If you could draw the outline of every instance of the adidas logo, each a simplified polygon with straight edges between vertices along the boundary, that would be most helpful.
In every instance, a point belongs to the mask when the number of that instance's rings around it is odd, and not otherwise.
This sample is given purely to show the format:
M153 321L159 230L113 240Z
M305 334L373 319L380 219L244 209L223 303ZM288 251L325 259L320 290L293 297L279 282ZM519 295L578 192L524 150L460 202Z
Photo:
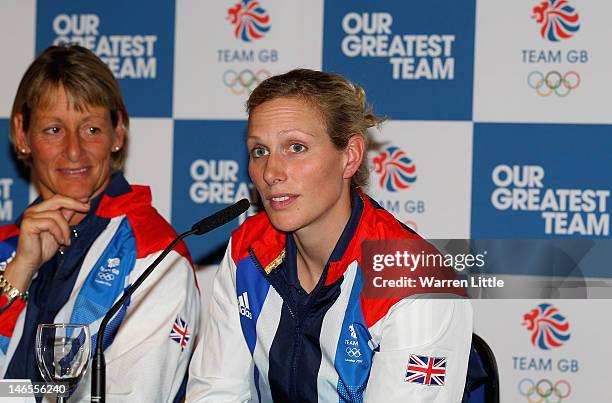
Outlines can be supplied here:
M352 324L350 325L349 326L350 335L353 339L357 339L357 335L353 324Z
M244 292L243 294L238 297L238 299L240 314L250 319L252 319L252 312L251 314L249 303L248 296L247 292Z

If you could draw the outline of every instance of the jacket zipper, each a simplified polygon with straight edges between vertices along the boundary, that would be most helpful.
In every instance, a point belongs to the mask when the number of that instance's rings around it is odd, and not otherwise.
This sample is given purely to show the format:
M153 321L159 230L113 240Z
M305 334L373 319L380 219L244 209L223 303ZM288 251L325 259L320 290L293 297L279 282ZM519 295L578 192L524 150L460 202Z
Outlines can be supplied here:
M249 248L249 254L257 269L261 272L271 285L281 296L284 300L286 299L290 301L287 305L290 314L296 325L296 330L294 334L294 340L293 351L291 361L291 370L289 384L289 393L292 401L297 401L297 384L296 380L297 374L297 369L298 349L301 343L302 331L302 324L294 308L297 305L293 299L293 297L290 293L286 293L285 290L280 290L271 283L268 279L268 275L263 268L256 256L252 248Z
M281 296L285 301L285 298L290 301L287 305L290 314L296 325L296 330L294 334L294 343L291 364L291 370L289 386L289 392L291 401L298 401L297 386L297 364L299 356L299 350L301 347L303 335L303 325L308 314L321 289L324 288L322 286L316 287L313 294L310 297L302 312L301 319L291 306L298 306L291 293L286 293L285 290L280 290L271 283L268 279L268 275L265 271L255 255L253 249L249 247L249 254L257 269L261 272L271 285ZM326 275L328 263L323 270L324 275Z

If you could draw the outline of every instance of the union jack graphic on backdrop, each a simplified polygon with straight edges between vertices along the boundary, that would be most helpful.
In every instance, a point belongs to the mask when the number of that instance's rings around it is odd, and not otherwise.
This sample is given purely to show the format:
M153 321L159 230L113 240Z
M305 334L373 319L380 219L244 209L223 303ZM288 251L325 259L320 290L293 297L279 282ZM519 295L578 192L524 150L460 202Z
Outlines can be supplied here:
M402 189L407 189L417 180L416 171L416 166L412 160L408 157L404 151L394 146L389 146L372 159L372 168L375 174L380 176L379 181L380 187L388 191L395 192Z
M527 327L527 330L531 332L531 344L545 350L561 347L565 342L569 340L571 334L569 330L570 326L565 316L560 313L558 309L547 303L542 303L528 313L524 314L522 324Z
M242 2L236 3L232 8L228 9L226 18L234 27L234 34L236 38L239 38L246 42L250 42L253 40L263 38L270 28L270 16L257 0L242 0Z
M176 342L181 346L181 352L186 347L191 337L190 333L188 331L188 326L186 322L179 316L177 316L172 329L169 337Z
M425 385L444 386L445 382L446 368L447 357L433 357L410 354L406 371L405 382L417 383Z
M536 19L536 22L541 25L540 32L541 37L550 41L555 42L572 37L577 32L580 27L579 20L579 15L574 8L565 0L547 0L541 2L538 6L534 7L532 18Z

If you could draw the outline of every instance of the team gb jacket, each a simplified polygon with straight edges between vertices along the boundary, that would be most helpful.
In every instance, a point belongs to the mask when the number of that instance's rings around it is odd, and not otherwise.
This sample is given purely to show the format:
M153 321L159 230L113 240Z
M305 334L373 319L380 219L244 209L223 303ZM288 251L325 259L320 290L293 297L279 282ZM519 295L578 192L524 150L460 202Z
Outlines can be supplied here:
M215 278L207 323L191 363L186 400L196 402L402 402L460 402L463 395L472 331L472 310L470 302L458 295L453 298L434 298L430 295L415 294L400 298L369 298L363 293L365 280L361 259L361 243L365 240L398 239L420 239L416 234L404 226L365 194L354 192L351 217L323 272L323 278L304 303L298 302L290 291L285 270L295 262L295 245L290 235L276 231L264 212L251 217L233 234Z
M152 273L110 322L104 337L107 381L107 400L114 402L171 402L178 393L185 378L200 319L200 297L190 257L184 244L180 244ZM129 185L120 174L113 177L91 218L99 224L100 232L93 235L92 245L86 249L80 249L81 236L70 245L81 265L75 269L77 273L74 285L66 290L66 303L60 308L53 322L85 323L89 325L94 347L100 321L111 306L161 252L177 234L151 205L151 195L148 187ZM5 377L10 364L24 366L23 357L18 364L11 362L22 337L28 310L43 308L32 293L25 307L20 300L0 316L0 376ZM14 257L19 231L18 225L0 226L0 265L5 264ZM70 401L90 401L90 373L89 369ZM52 304L61 297L59 278L50 290L51 294L43 303ZM52 275L65 269L63 262L47 271Z

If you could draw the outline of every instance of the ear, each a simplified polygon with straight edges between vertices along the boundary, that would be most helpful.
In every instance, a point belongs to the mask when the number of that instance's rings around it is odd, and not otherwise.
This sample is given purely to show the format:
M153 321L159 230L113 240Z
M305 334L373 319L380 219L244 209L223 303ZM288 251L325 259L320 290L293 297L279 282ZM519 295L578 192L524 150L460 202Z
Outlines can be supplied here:
M30 147L28 143L27 136L24 130L23 121L23 113L16 113L13 118L13 125L15 132L15 147L19 153L25 154L29 154L31 151Z
M123 123L121 114L118 114L118 118L116 127L114 129L114 136L112 146L112 151L119 151L123 146L125 141L126 131Z
M361 135L355 134L349 139L346 149L344 150L345 158L345 163L343 179L351 179L355 174L359 168L363 159L365 156L365 140Z

